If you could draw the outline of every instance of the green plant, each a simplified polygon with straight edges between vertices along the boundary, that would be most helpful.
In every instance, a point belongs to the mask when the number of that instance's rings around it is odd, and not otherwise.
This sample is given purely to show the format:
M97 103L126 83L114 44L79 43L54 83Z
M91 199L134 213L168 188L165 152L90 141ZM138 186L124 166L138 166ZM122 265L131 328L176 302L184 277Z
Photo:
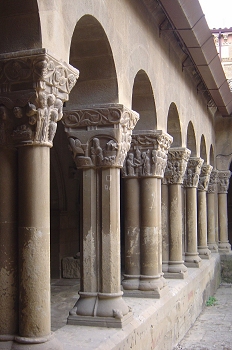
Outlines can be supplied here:
M214 296L210 296L208 300L206 302L206 306L211 306L215 305L217 300Z

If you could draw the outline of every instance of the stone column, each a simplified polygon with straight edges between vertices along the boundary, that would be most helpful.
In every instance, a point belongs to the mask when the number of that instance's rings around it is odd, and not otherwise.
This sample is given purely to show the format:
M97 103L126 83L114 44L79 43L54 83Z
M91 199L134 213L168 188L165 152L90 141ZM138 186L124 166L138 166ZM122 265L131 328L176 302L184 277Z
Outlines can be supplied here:
M139 204L140 217L141 219L140 225L140 279L138 289L126 294L134 296L159 297L163 294L166 284L163 278L162 269L162 248L161 225L161 180L163 177L167 161L167 153L171 143L172 139L169 135L160 131L138 131L133 134L132 139L131 147L124 166L124 176L127 182L132 176L140 178L140 198L137 198L138 202L134 204L131 200L131 206L136 209ZM129 277L124 276L123 287ZM132 242L126 244L133 244L134 240L132 236L128 239L132 238ZM133 264L133 260L130 259L129 265ZM126 219L129 213L125 212ZM137 249L139 246L137 243Z
M182 186L187 165L190 155L190 150L186 148L171 148L168 153L168 160L167 167L165 172L165 176L169 184L169 200L170 234L170 246L169 265L168 272L163 275L169 278L185 278L187 275L187 268L184 264L182 256L182 237L183 227L182 214L183 216L182 207Z
M16 150L12 144L10 136L12 132L9 111L3 104L0 108L0 349L10 349L15 334L18 334L18 273L17 269L18 263L18 245L17 222L17 199L16 195L17 191L17 155Z
M62 348L51 332L50 319L50 197L49 189L50 183L50 149L56 131L57 123L62 117L63 101L67 100L70 91L75 83L79 72L70 66L58 61L42 49L14 53L11 57L8 53L1 61L2 73L0 83L4 82L4 89L0 98L11 113L11 123L13 127L11 135L13 141L18 150L18 233L19 255L18 265L19 273L19 324L18 335L15 335L12 347L15 350L29 348L58 350Z
M228 227L227 206L227 196L229 184L229 180L231 175L231 173L228 169L227 171L218 171L218 210L219 232L219 252L224 253L230 253L231 251L231 246L228 239Z
M209 259L211 255L211 251L208 249L207 242L207 210L206 193L207 193L210 176L212 170L212 166L211 165L203 164L202 169L201 167L201 172L198 185L198 248L199 256L203 259Z
M201 263L201 259L197 250L197 190L200 172L201 172L201 168L203 163L203 159L190 157L189 162L188 160L186 175L184 180L184 184L186 189L186 241L185 264L188 267L200 267Z
M130 146L132 130L138 119L138 114L125 108L120 104L95 107L76 111L67 111L64 121L65 129L77 168L82 169L83 177L83 206L81 252L81 260L82 264L80 297L72 310L68 319L68 324L83 324L113 327L121 327L131 321L132 315L122 296L121 285L120 252L120 170Z
M140 272L140 185L138 175L134 170L130 163L130 159L132 157L130 152L127 161L126 160L129 175L125 176L125 172L123 173L124 179L124 218L125 246L125 269L124 278L122 283L124 290L139 290Z
M210 176L210 179L208 187L207 198L207 224L208 236L207 240L208 248L210 249L211 253L217 253L218 251L218 246L216 240L216 225L215 202L217 199L217 191L218 171L215 169L213 169Z
M161 228L162 236L162 270L164 273L168 272L169 262L169 238L170 234L169 213L169 196L167 179L165 177L162 179L161 192L161 222L162 230Z

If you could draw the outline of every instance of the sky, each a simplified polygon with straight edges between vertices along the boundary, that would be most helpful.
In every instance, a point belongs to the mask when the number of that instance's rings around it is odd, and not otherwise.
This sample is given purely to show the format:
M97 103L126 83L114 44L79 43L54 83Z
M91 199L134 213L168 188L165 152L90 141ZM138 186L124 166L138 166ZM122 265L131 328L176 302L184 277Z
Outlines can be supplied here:
M205 14L207 23L208 23L210 29L217 28L215 29L222 28L228 28L232 27L232 0L199 0L200 3L204 14ZM193 0L188 0L191 1Z

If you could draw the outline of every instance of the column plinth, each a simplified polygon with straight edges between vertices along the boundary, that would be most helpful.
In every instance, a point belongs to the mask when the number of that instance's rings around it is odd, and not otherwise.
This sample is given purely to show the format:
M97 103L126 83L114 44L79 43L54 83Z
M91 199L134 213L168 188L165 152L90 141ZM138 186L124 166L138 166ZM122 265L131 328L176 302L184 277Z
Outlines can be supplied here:
M184 183L186 190L186 241L185 264L188 267L200 267L201 263L201 259L197 250L197 190L200 172L201 172L201 168L203 163L203 159L190 157L187 165L187 169L184 181Z
M81 289L79 293L80 297L71 311L68 320L68 324L72 324L114 327L122 327L132 319L132 313L122 297L121 284L120 253L120 170L130 146L132 130L138 119L138 114L118 104L101 106L78 111L67 111L64 120L65 129L77 168L82 170L83 178L83 187L82 191L83 209L81 241Z
M140 237L135 241L133 235L125 235L126 247L133 247L133 250L140 251L140 260L136 259L136 270L134 260L127 248L126 251L126 273L122 282L126 295L138 297L149 297L160 298L166 291L166 282L163 277L162 268L162 247L161 224L161 180L163 177L167 161L167 153L173 138L161 131L147 131L136 131L132 136L132 141L130 150L124 164L123 175L125 184L135 185L131 187L130 206L125 212L125 229L127 229L129 220L133 221L131 213L136 213L137 217L134 222L139 229ZM126 288L130 282L130 291ZM127 271L131 271L129 278ZM133 287L131 281L135 282Z
M212 166L211 165L203 164L202 169L201 167L201 172L198 185L198 248L199 256L203 259L210 259L211 255L211 251L209 249L207 245L207 202L206 193L208 189L208 187L210 176L212 170Z
M208 248L210 249L211 253L217 253L218 251L218 246L216 240L216 227L215 206L215 202L217 199L217 191L218 171L214 169L213 169L210 176L210 179L208 187L207 198L207 222L208 236L207 240Z
M165 172L165 176L168 182L169 186L169 209L170 231L170 241L169 264L168 271L163 275L169 278L177 278L184 279L187 275L187 268L183 261L182 244L182 234L183 230L182 213L182 186L187 165L191 152L186 148L170 148L168 155L168 160L167 167Z
M10 139L11 144L18 149L18 191L18 206L19 210L18 217L18 241L12 245L12 233L9 232L9 240L7 249L13 252L15 250L14 245L18 242L19 308L19 322L16 315L14 323L19 323L16 332L12 349L48 349L55 350L63 348L55 339L51 332L50 319L50 175L50 148L56 132L57 123L62 117L63 102L67 100L70 92L78 77L78 71L64 62L60 62L49 54L46 49L31 50L1 55L1 61L2 73L0 79L0 84L4 87L1 91L0 102L8 112L9 119L3 116L0 128L0 141L6 142ZM3 326L9 316L7 312L0 313L4 319ZM6 303L7 308L11 297L9 297ZM10 223L10 213L6 222ZM13 205L10 197L9 199L9 205ZM12 307L11 316L14 312L14 307ZM12 285L17 282L17 277ZM11 178L13 185L15 181ZM4 165L9 164L8 160Z
M227 203L227 196L229 184L229 180L231 176L231 172L229 170L227 171L218 171L218 210L219 232L219 243L218 248L220 253L230 253L231 251L231 246L228 239L228 224Z

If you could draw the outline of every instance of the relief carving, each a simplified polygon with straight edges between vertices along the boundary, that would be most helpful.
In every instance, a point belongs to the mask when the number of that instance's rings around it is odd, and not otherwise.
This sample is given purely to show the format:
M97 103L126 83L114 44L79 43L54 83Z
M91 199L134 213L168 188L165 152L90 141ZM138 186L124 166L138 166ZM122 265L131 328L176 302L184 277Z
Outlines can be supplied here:
M139 118L138 114L125 108L124 106L120 105L108 105L110 106L93 109L88 109L77 111L66 111L64 115L63 122L65 129L69 138L70 146L73 153L75 162L78 168L85 167L109 167L113 166L118 167L122 167L126 155L130 147L132 130L137 122ZM77 154L75 150L76 143L78 143L79 150L81 148L83 152L82 154Z
M199 176L201 172L201 168L204 161L204 160L200 158L196 158L190 157L188 162L187 164L187 168L184 179L184 186L187 187L193 187L198 188Z
M213 169L211 173L208 187L208 193L215 193L217 192L218 176L218 171L215 169Z
M203 164L200 175L199 179L198 188L199 191L207 191L208 189L208 188L210 177L211 172L213 168L212 166L207 164Z
M135 176L152 176L160 178L163 178L165 169L167 162L167 153L173 138L166 134L159 131L154 131L153 133L149 132L145 133L135 134L132 135L132 140L130 150L124 163L122 171L122 176L126 177Z
M187 165L191 152L189 149L185 148L170 148L168 154L167 166L165 172L165 177L167 180L168 184L183 184L185 174L187 166Z
M54 138L57 126L57 122L62 118L63 112L63 104L61 100L56 98L54 94L47 94L43 91L38 94L36 102L38 109L35 104L29 103L24 110L20 107L14 107L13 111L15 118L22 119L22 123L16 127L13 131L12 136L15 142L26 142L38 144L45 144L52 145L53 138Z
M228 191L229 184L229 180L231 176L231 174L230 170L224 171L218 171L218 193L225 193L225 195Z

